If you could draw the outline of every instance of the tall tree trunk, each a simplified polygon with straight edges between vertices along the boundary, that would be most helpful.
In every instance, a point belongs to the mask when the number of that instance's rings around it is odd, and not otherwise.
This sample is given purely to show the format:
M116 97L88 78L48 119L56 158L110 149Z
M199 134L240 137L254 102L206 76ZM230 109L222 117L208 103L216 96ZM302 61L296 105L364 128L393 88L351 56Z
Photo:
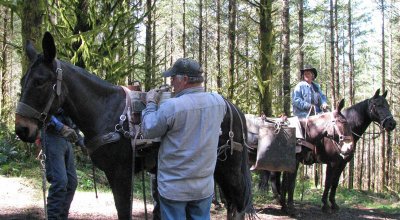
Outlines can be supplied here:
M205 91L207 91L208 75L208 30L209 26L208 21L208 0L205 0L205 36L205 44L204 49L205 47L204 56L204 87Z
M199 52L198 61L200 64L200 65L202 64L203 56L203 0L199 0L199 46L198 50Z
M236 29L236 0L229 0L228 10L229 12L229 26L228 35L229 33L228 40L228 46L229 66L229 74L228 76L229 80L228 95L228 99L233 99L234 89L235 77L234 79L235 67L235 55L236 47L235 49Z
M339 27L338 20L338 0L335 0L334 13L334 24L335 36L334 38L335 54L335 96L339 101L340 93L340 88L339 65L339 36L338 25Z
M8 50L9 52L7 41L8 43L9 34L10 28L9 30L10 22L10 8L6 7L1 7L0 10L2 10L3 22L3 28L2 45L1 52L2 50L1 58L2 56L1 62L0 83L1 84L0 89L0 95L1 93L0 102L0 108L1 122L6 122L2 120L7 120L5 108L6 108L6 104L7 102L6 97L10 97L7 94L7 88L9 76L8 78L7 73L9 72L8 67Z
M290 103L291 105L290 98L290 35L289 22L290 24L289 15L289 0L283 0L282 22L283 31L283 43L282 41L283 47L283 94L284 98L283 103L283 107L285 115L288 116L290 115Z
M22 40L23 50L23 54L25 54L25 45L28 40L32 40L36 48L40 48L41 44L40 40L42 36L43 32L42 30L44 10L45 8L45 0L32 0L30 1L23 1L22 5L22 9L20 13L21 17L21 30ZM28 67L28 61L26 56L22 56L22 73L25 73Z
M331 85L331 91L332 101L334 106L336 105L336 101L335 82L335 59L334 54L335 56L334 43L335 40L334 35L334 29L333 10L334 12L333 4L333 0L330 0L330 46L331 52L330 56L331 60L330 66L331 80L330 79Z
M217 86L218 92L221 92L222 86L222 79L221 60L221 19L221 0L217 0L217 43L216 47L217 59Z
M272 1L268 0L261 0L260 3L259 13L260 19L259 25L260 37L260 52L259 50L260 58L260 68L259 72L261 80L262 81L258 83L261 97L261 111L267 116L272 116L272 97L271 86L273 70L273 48L274 50L273 41L273 35L272 12Z
M152 7L152 0L146 0L147 22L146 20L145 26L146 30L145 41L145 65L144 63L145 71L144 87L145 91L147 91L151 89L151 80L152 82L151 75L151 71L152 67L151 63L151 59L152 53L151 55L152 49L151 51L152 45L152 33L151 35L152 29L151 27L152 23L152 11L151 13Z
M299 52L298 61L299 69L303 69L304 65L304 51L303 47L304 41L303 20L304 16L303 5L303 0L299 0L298 3L298 17L299 39ZM298 78L300 79L300 74L298 74Z
M153 13L152 26L152 35L151 40L152 38L151 53L151 85L152 89L155 85L156 87L157 78L156 73L157 73L156 69L157 65L156 60L157 60L156 47L157 47L156 42L156 10L157 12L156 4L157 0L154 0L153 5L153 11L150 13Z
M182 20L183 28L182 39L182 43L183 57L186 57L187 53L186 52L186 0L183 0L183 7Z
M387 132L386 142L387 156L386 170L387 186L393 189L395 185L393 180L395 175L394 169L395 165L393 162L393 150L391 142L392 136L392 132ZM394 1L390 0L389 13L389 52L388 57L389 55L388 66L388 81L390 82L392 81L393 61L393 31L392 27L393 15L393 2ZM389 106L393 106L392 99L392 89L393 85L389 84L389 97L386 98L388 98Z
M348 0L348 36L349 44L348 42L349 48L348 56L349 68L349 93L350 105L354 105L355 104L354 99L354 93L353 88L354 90L354 85L353 66L354 66L353 61L353 43L352 24L352 11L351 0Z
M382 78L382 82L381 91L385 91L385 74L386 70L385 59L386 54L385 53L385 21L384 0L381 0L381 4L382 22L381 30L382 44L382 61L381 66L382 64L382 70L381 74ZM381 136L381 159L382 157L381 166L381 176L382 174L381 190L385 190L386 184L386 175L385 177L386 171L386 157L385 153L386 151L385 147L386 143L385 141L386 133L384 129Z

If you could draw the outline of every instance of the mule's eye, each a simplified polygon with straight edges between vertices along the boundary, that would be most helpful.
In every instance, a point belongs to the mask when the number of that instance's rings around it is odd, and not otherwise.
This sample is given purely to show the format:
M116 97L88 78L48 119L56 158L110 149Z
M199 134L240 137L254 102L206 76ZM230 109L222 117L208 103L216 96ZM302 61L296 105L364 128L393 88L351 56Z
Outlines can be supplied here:
M35 87L38 87L44 84L45 82L45 80L40 78L37 79L36 78L33 82L33 86Z

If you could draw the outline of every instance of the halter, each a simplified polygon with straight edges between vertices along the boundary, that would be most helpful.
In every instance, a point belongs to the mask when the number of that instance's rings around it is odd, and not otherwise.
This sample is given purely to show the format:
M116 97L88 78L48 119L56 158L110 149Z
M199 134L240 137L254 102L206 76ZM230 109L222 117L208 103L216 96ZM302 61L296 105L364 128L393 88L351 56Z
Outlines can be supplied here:
M337 141L334 139L335 135L335 131L339 131L339 130L336 123L336 119L333 118L333 113L332 113L330 114L332 119L330 123L328 124L332 124L333 128L333 134L331 135L329 135L328 130L327 133L328 133L327 137L333 141L334 145L341 156L343 157L346 156L342 154L342 151L339 145L345 141L352 141L352 136L350 135L342 135L337 132L339 137L339 140ZM328 127L328 125L325 129L326 131Z
M50 97L43 111L41 112L30 106L29 105L22 102L18 102L16 109L16 113L25 117L32 118L39 120L41 122L45 123L46 118L47 120L48 113L51 107L56 96L57 94L58 98L61 94L62 74L63 70L61 69L61 65L59 60L55 59L57 66L56 70L55 71L57 75L57 80L55 84L54 84L52 88L54 92L52 92Z
M378 116L378 120L380 115L379 114L376 110L375 104L371 103L372 98L368 100L368 106L369 112L368 110L369 116L371 119L372 121L372 114L374 109ZM384 125L384 123L388 120L393 118L393 117L391 114L387 116L380 122L379 126L381 130L382 129Z

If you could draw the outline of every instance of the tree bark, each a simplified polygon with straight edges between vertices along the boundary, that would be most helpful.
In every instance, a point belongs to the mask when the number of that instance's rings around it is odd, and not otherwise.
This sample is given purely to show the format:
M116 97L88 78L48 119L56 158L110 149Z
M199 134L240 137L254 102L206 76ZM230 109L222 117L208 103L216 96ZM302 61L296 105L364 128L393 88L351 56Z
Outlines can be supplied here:
M183 57L187 58L186 57L187 53L186 52L186 0L183 0L183 7L182 20L183 28L182 39L182 43Z
M217 62L217 86L218 92L221 92L222 86L222 80L221 61L221 20L221 0L217 0L217 40L216 44Z
M298 3L299 10L298 11L298 20L299 36L298 34L299 40L299 51L298 62L299 70L304 68L304 52L303 48L304 40L303 21L304 16L303 5L303 0L299 0ZM301 80L300 78L300 74L298 74L298 79Z
M283 0L282 22L283 42L282 41L283 47L283 97L284 95L283 103L283 107L285 115L288 116L290 115L290 103L291 105L290 96L290 35L289 22L290 24L289 15L289 0Z
M259 12L260 20L259 24L260 36L260 49L259 53L260 55L260 67L259 71L261 82L259 82L259 86L261 101L261 111L267 116L272 116L272 98L271 85L273 70L273 48L274 50L273 41L273 35L272 12L272 1L268 0L261 0L260 3Z
M152 82L151 75L151 71L152 67L151 62L152 52L151 47L152 49L152 27L151 29L152 23L152 11L151 13L152 7L152 0L146 0L147 22L146 20L145 26L146 30L145 39L145 64L144 62L145 72L144 87L145 91L147 91L151 89L151 80Z
M334 41L335 43L334 32L334 27L333 10L334 12L333 4L333 0L330 0L330 50L331 54L330 55L331 64L330 65L331 81L330 79L331 85L331 90L332 102L334 106L336 105L336 101L335 82L335 56Z
M198 57L198 61L200 64L200 65L202 64L203 56L203 0L199 0L199 40Z
M381 4L382 24L381 28L382 46L382 61L381 66L382 64L382 70L381 74L382 78L382 82L381 91L384 92L385 90L385 71L386 73L385 58L386 54L385 53L385 17L384 4L384 0L381 0ZM385 141L386 133L384 129L381 135L381 159L382 157L381 166L381 174L382 178L381 186L381 190L385 191L386 189L386 175L385 177L386 171L386 154L385 156L386 148L386 143Z
M228 45L229 66L229 71L228 76L229 80L228 95L228 99L233 99L234 91L234 86L235 80L234 76L235 72L235 55L236 47L235 49L236 29L236 0L229 0L229 7L228 5L229 16Z

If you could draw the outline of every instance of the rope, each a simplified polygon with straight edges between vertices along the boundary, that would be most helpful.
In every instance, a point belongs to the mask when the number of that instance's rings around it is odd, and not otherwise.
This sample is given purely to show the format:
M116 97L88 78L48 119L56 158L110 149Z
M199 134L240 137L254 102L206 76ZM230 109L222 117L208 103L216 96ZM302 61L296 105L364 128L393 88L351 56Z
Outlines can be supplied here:
M47 204L46 195L46 189L47 191L46 182L47 184L46 175L46 170L45 166L46 156L45 151L46 153L46 135L47 125L45 122L46 117L45 119L44 117L43 124L43 136L42 149L39 154L41 168L42 180L43 201L44 207L45 216L45 220L48 220Z

